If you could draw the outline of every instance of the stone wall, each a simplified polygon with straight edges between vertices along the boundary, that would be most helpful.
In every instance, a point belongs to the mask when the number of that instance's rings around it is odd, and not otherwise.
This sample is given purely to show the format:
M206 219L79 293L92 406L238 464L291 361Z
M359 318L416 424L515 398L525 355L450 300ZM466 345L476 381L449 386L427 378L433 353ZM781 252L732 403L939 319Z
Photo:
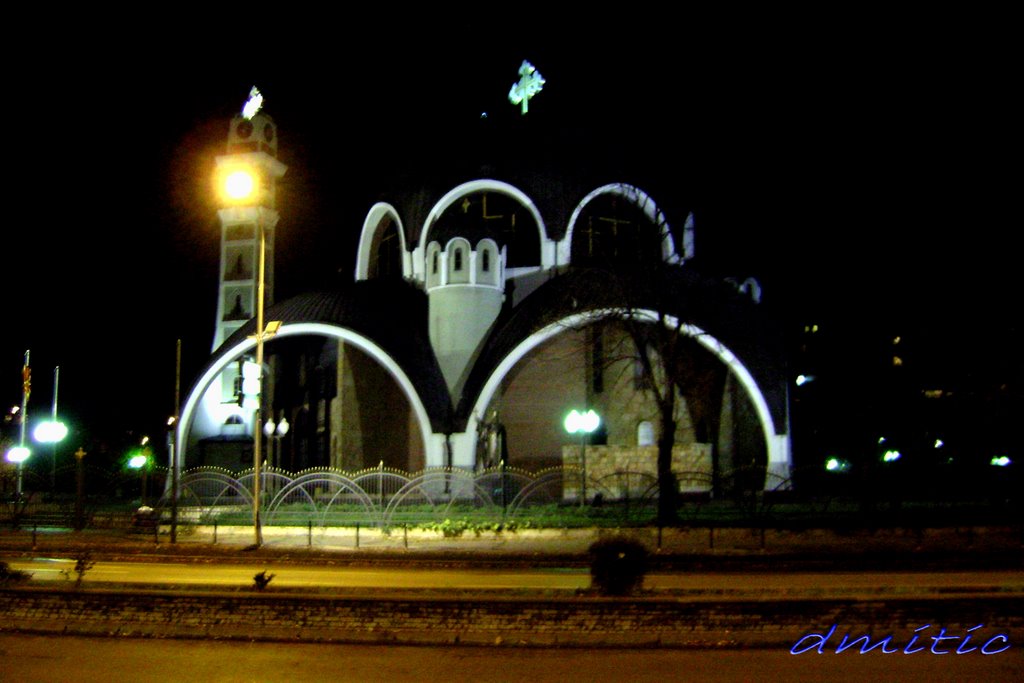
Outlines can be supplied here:
M21 588L0 590L0 612L6 616L0 630L90 634L333 642L529 644L534 645L615 645L708 646L765 645L789 647L805 634L838 625L840 633L892 635L895 644L910 637L916 628L928 624L945 627L951 635L982 624L978 639L1004 633L1018 647L1024 630L1024 598L981 596L965 599L925 599L719 600L712 598L608 598L585 596L541 598L487 597L341 597L252 593L88 590L72 591Z
M563 466L585 469L587 482L587 499L591 500L599 491L605 499L640 498L653 491L657 481L657 446L587 445L583 450L579 445L562 447ZM677 444L673 448L672 470L677 476L680 491L691 492L711 490L711 444L692 443L684 445ZM579 500L581 483L580 479L567 474L563 486L563 500Z

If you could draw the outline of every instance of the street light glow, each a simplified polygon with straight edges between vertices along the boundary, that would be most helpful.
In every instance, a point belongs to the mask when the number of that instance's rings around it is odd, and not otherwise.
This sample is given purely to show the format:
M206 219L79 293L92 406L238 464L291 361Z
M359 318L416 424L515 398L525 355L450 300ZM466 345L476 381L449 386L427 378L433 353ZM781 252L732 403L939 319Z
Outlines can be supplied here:
M33 432L33 437L37 442L44 443L57 443L63 440L68 434L68 429L62 422L51 420L39 423Z
M600 418L592 408L585 413L581 413L574 409L567 416L564 421L564 426L567 432L575 434L581 432L589 434L595 431L598 427L600 423Z
M249 198L255 194L256 182L255 175L250 171L246 169L237 169L228 173L224 179L223 188L226 195L231 201L241 201Z
M8 450L6 457L7 460L12 463L19 464L25 462L31 455L31 451L27 447L19 446L15 446Z
M129 467L135 469L139 469L146 465L148 461L148 456L141 454L135 455L130 458L128 463Z

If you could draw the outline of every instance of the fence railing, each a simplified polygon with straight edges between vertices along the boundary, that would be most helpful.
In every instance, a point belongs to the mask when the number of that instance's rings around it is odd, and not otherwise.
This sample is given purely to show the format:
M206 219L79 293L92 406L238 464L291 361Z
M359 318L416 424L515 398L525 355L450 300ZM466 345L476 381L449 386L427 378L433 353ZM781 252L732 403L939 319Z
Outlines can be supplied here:
M596 477L570 465L533 472L506 466L479 471L433 468L413 473L382 466L351 472L326 467L294 473L274 468L260 469L260 507L263 524L275 526L355 526L387 528L431 524L457 519L475 523L525 523L538 526L643 525L655 522L660 482L649 472L618 471ZM678 517L682 524L744 524L799 523L812 520L827 524L853 520L872 524L921 519L942 522L935 512L950 519L966 514L995 519L1020 504L1019 499L972 497L926 501L918 504L820 486L793 486L803 473L786 480L758 468L740 468L714 476L706 471L676 472ZM138 473L90 471L80 498L68 493L53 495L47 476L27 476L24 496L17 501L5 490L0 507L0 522L62 526L115 527L133 522L132 514L141 504L151 506L156 516L167 520L175 503L179 523L251 524L253 509L254 471L235 472L207 467L182 472L175 502L166 468L151 468L143 480ZM586 500L578 499L581 489L587 492Z

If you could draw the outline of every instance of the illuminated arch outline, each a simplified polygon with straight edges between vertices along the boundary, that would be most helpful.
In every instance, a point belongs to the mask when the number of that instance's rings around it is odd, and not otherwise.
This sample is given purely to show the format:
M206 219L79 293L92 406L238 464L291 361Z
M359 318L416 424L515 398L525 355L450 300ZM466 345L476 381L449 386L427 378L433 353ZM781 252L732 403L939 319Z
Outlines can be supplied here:
M731 370L746 390L760 421L765 440L768 459L767 468L769 473L788 480L792 466L789 434L776 434L771 411L764 396L750 372L730 349L715 338L694 325L685 324L678 326L682 333L693 338L702 346L711 352ZM550 324L521 341L496 367L479 393L468 420L466 433L476 434L479 417L487 407L508 373L533 349L562 332L578 328L599 319L621 313L613 308L576 314ZM632 311L631 315L656 324L660 318L656 312L645 309ZM679 319L666 315L665 324L675 330Z
M426 246L429 242L429 233L435 221L461 197L477 192L492 191L504 194L511 197L530 212L537 226L540 249L540 269L547 269L555 266L556 243L548 237L546 226L538 209L529 196L513 185L493 179L479 179L461 184L449 191L436 203L427 216L420 234L419 242L416 252L414 276L420 281L424 280L426 265L424 257Z
M404 227L395 208L390 204L383 202L378 202L371 207L366 216L361 232L357 255L357 262L355 276L356 281L365 280L369 278L369 266L371 259L374 238L380 228L381 220L388 215L394 222L399 236L402 261L403 277L408 278L410 274L410 257L407 250Z
M565 235L557 244L558 263L562 265L571 264L571 244L576 223L585 206L602 195L616 195L622 197L642 211L652 222L656 228L663 231L661 242L662 259L669 263L681 263L684 259L678 255L668 222L657 204L648 194L636 187L625 183L612 183L597 188L584 197L576 207L569 220Z
M401 388L417 416L425 456L429 456L431 449L430 437L433 433L427 411L410 379L394 359L373 341L347 328L323 323L285 323L279 329L274 337L298 336L306 334L324 336L345 341L364 352L384 367ZM186 440L196 408L209 387L225 368L250 350L255 348L256 342L254 337L248 337L223 353L207 369L194 386L182 409L176 435L175 467L182 468Z

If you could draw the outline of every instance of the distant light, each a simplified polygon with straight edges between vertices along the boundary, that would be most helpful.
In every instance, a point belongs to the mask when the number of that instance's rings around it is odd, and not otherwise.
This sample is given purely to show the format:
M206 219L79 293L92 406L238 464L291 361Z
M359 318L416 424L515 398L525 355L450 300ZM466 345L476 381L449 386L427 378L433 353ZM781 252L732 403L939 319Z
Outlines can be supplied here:
M880 436L877 443L879 444L882 444L886 442L886 438L883 436L881 438Z
M840 473L849 470L850 466L849 462L843 459L836 457L831 457L826 460L825 467L826 471Z
M167 420L167 426L172 426L175 424L176 420L175 416L170 416Z
M933 446L936 449L940 448L944 446L944 442L940 439L936 439Z
M888 450L884 453L882 458L883 462L893 462L899 460L901 457L901 453L896 450Z
M994 456L990 461L991 466L1005 467L1011 464L1012 462L1010 458L1006 456Z
M893 345L897 345L901 342L901 338L900 336L896 336L893 340Z
M44 443L56 443L61 441L68 435L68 429L64 424L58 421L45 421L38 424L33 433L33 437L37 442Z
M131 457L128 462L129 467L135 469L139 469L146 465L148 461L148 456L140 454Z
M488 118L488 114L487 112L482 112L480 115L481 120L482 119L484 119Z
M19 464L27 460L31 455L31 451L27 447L19 446L15 446L7 451L6 458L9 462Z
M249 98L245 103L242 110L242 115L246 120L251 120L260 109L263 103L263 96L255 86L253 86L250 92Z
M145 446L149 441L149 437L147 436L143 436L140 445L141 445Z
M892 363L894 367L898 367L903 365L903 361L901 357L897 356L893 356L892 361Z
M815 376L809 375L804 375L802 374L797 376L795 381L797 386L802 386L805 384L815 380Z

